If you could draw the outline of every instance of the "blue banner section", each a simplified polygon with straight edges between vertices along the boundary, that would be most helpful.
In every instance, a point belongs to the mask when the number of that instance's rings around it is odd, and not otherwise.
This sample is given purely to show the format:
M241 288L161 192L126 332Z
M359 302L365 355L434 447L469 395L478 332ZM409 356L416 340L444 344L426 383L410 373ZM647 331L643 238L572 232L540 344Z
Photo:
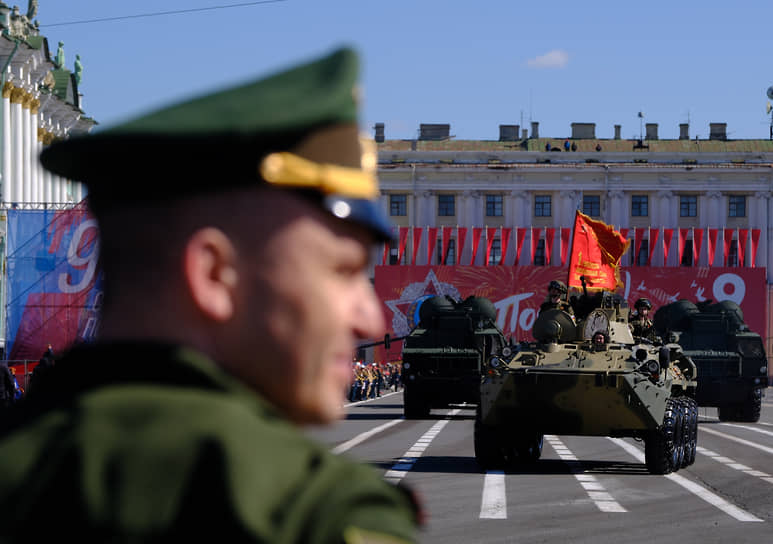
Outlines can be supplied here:
M38 359L50 343L58 353L78 341L88 341L96 329L101 291L101 284L97 269L98 251L96 223L83 204L68 210L8 210L6 289L6 359Z

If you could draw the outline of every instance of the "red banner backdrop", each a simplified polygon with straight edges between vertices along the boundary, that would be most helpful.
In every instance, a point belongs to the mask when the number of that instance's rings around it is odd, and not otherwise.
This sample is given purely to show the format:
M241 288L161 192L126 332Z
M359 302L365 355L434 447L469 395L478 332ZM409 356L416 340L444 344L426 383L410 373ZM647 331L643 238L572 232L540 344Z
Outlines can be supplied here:
M412 259L411 264L417 264L417 256L423 231L423 227L413 227L413 238Z
M482 235L483 229L482 227L473 227L473 237L472 244L473 242L470 265L474 265L480 241Z
M542 228L536 228L532 227L531 235L531 239L530 258L529 265L533 265L534 263L535 254L538 243L541 237Z
M428 227L428 234L427 257L427 264L432 264L432 256L436 248L437 242L438 231L438 227Z
M668 256L673 235L675 229L669 228L663 228L663 266L667 265L668 261Z
M649 229L649 237L648 242L649 244L648 265L652 265L652 259L655 249L659 235L660 229L653 229Z
M745 266L745 259L749 229L739 229L738 234L738 266Z
M751 258L751 266L753 269L756 265L756 258L757 252L760 236L760 229L752 229L752 234L751 232L752 237Z
M507 336L512 336L517 340L532 340L531 329L550 280L566 281L568 272L565 267L527 266L490 267L476 266L376 266L375 271L375 289L382 302L390 334L401 336L406 334L417 324L419 303L431 296L439 294L462 298L472 295L485 296L493 302L497 310L497 322ZM741 306L746 322L753 331L764 334L766 323L766 268L678 267L621 267L621 277L624 286L616 291L625 296L631 306L641 296L651 300L655 308L674 300L732 300ZM396 360L400 358L402 343L396 341L388 354L376 353L377 359Z
M714 266L716 248L718 236L719 229L713 228L709 228L708 247L708 262L709 266Z
M560 248L561 266L566 266L569 244L570 246L571 232L571 228L567 227L562 227L560 233L561 237L560 242Z
M403 260L403 256L406 249L408 238L408 234L410 227L399 227L399 239L398 254L398 258L397 262L402 264Z
M694 258L693 262L697 265L699 262L702 243L703 240L704 230L701 228L693 230L693 246Z
M520 257L523 244L526 234L526 228L516 228L516 256L514 264L519 264Z
M545 241L545 265L550 265L551 263L552 250L555 236L556 229L549 227L545 229L546 234Z
M501 250L501 257L499 265L504 265L505 263L508 248L511 235L512 228L508 228L502 227Z
M449 246L452 234L453 227L448 226L444 226L442 229L442 251L441 262L448 265L447 260Z

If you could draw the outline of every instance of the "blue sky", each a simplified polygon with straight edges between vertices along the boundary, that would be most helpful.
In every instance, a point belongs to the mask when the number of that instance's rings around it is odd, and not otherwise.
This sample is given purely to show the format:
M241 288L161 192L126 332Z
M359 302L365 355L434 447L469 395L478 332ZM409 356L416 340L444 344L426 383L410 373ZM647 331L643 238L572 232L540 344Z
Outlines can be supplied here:
M77 52L84 63L82 91L86 113L105 126L169 102L275 71L289 64L312 58L343 44L355 46L363 58L363 129L384 121L387 139L415 138L420 123L451 123L451 134L460 139L498 139L498 125L540 122L540 136L569 137L572 122L594 122L598 138L612 138L614 124L621 124L624 139L639 136L639 111L645 112L644 122L658 123L660 138L678 138L680 123L690 121L690 137L708 138L709 122L726 122L729 138L768 138L770 117L766 112L766 89L773 84L773 49L771 35L773 4L757 0L742 2L703 0L628 2L613 1L573 2L558 0L552 2L425 0L286 0L274 3L203 12L87 24L46 26L72 21L243 3L250 0L135 0L129 3L112 0L39 0L38 20L54 54L58 40L65 42L66 64L71 69Z

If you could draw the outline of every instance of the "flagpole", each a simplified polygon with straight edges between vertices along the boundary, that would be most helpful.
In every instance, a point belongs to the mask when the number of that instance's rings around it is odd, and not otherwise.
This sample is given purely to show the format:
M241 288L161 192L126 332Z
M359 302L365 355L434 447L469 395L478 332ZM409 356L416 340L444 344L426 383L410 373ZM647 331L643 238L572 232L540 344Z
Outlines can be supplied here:
M566 285L569 286L570 280L570 276L572 259L573 255L574 237L574 226L576 225L577 217L578 210L576 208L574 220L572 226L571 236L569 242L569 254L567 270L567 274Z

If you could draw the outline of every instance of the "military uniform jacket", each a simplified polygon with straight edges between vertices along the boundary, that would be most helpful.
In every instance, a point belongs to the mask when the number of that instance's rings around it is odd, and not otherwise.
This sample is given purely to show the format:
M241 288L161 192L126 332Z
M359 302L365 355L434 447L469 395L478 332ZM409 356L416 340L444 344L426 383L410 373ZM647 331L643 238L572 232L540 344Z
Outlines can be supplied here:
M197 352L177 346L126 344L77 348L57 364L4 425L0 437L0 542L39 541L54 534L60 540L129 542L172 541L190 537L193 541L290 543L387 542L412 542L415 537L415 509L407 494L382 480L374 469L331 454L281 418L269 404Z

